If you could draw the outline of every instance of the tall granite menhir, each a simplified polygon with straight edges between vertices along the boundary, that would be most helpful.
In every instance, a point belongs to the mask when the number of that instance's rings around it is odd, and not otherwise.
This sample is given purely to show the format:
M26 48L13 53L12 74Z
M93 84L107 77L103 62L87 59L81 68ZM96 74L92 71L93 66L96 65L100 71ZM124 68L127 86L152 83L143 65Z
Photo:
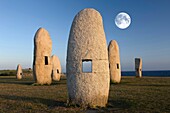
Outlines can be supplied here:
M16 76L17 79L22 79L23 75L22 68L20 64L17 65Z
M61 66L59 58L55 55L54 54L51 58L52 66L52 79L56 81L59 81L60 80L61 72Z
M52 42L48 32L45 29L41 28L36 32L34 39L34 55L33 68L33 72L34 78L37 84L42 84L40 85L47 84L51 84L52 80L51 77L52 67L50 57L51 57L52 47Z
M120 60L119 51L119 47L116 41L115 40L111 40L109 44L108 51L109 63L110 75L110 79L112 83L120 83L121 79L121 69Z
M136 77L142 77L142 59L140 58L135 58L135 65Z
M79 12L74 18L70 32L68 43L67 54L66 72L67 74L67 84L69 100L69 103L73 104L77 104L81 106L85 106L94 107L98 106L102 107L106 106L108 99L109 90L110 82L109 70L108 55L106 40L104 31L103 26L102 18L100 14L100 13L93 9L88 8L90 9L85 9ZM86 62L90 66L88 67L83 67ZM89 68L85 72L84 68Z

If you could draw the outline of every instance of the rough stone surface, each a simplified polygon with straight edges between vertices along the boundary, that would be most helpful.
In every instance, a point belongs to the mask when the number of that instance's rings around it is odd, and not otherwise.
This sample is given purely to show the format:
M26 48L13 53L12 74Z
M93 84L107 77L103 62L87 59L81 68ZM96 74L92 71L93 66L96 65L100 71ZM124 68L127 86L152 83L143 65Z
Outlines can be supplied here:
M104 31L103 26L102 18L100 14L100 13L93 9L85 9L81 11L75 16L71 29L68 42L67 55L66 74L67 72L67 85L69 98L69 102L73 104L77 104L81 106L87 106L94 107L98 106L103 107L107 104L109 91L110 81L109 71L108 54L106 40ZM85 61L91 61L92 65L92 72L83 72L82 67L82 62Z
M52 80L51 77L52 67L50 57L51 57L52 47L52 42L48 32L45 29L41 28L36 32L34 39L34 55L33 68L33 72L34 78L37 84L42 84L40 85L47 84L51 84Z
M136 77L142 77L142 59L140 58L135 58L135 65Z
M59 81L60 80L61 72L61 66L59 58L55 55L54 54L51 58L52 66L52 79L56 81Z
M109 44L108 51L109 64L110 74L110 79L112 83L120 83L121 79L121 69L120 60L119 51L119 47L116 41L115 40L111 40Z
M18 64L17 68L16 72L17 70L16 78L18 79L22 79L23 75L22 68L20 64Z

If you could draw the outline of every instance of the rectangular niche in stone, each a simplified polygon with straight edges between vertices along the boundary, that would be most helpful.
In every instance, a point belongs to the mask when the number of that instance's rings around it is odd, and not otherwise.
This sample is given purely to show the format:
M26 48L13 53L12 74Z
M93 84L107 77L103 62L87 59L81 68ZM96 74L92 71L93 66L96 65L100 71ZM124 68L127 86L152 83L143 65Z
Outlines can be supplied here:
M117 69L119 69L119 64L117 64Z
M45 65L48 65L48 56L45 56Z
M85 73L92 73L92 60L90 59L85 59L87 60L82 60L82 72Z

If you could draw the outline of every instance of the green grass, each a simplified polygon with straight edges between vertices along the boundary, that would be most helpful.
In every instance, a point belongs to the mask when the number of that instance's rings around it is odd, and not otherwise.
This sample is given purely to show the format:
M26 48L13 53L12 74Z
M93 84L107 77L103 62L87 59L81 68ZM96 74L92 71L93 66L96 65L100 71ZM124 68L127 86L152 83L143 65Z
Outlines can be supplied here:
M16 76L16 70L0 70L0 76ZM26 69L21 70L24 72L22 73L26 73L24 74L28 75L32 74L32 70Z
M0 70L0 76L15 76L16 74L16 70Z
M22 80L18 80L13 76L0 76L0 113L23 113L28 112L32 113L61 112L120 112L124 113L127 112L131 113L140 112L144 113L149 112L170 112L170 78L168 77L160 78L162 77L145 77L141 78L129 77L123 77L120 84L111 84L109 97L108 104L106 108L86 109L80 107L72 106L67 106L67 100L68 96L67 95L66 78L64 77L61 78L61 81L57 82L53 82L50 86L44 85L46 86L33 86L34 81L31 76L26 76Z

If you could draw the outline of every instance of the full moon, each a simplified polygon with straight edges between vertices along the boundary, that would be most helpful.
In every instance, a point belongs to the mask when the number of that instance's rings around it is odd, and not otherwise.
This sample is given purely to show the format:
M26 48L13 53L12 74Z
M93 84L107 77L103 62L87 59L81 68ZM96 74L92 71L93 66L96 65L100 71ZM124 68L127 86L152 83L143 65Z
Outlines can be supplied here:
M122 12L118 14L115 19L115 23L117 27L121 29L125 29L131 24L131 20L130 16L126 13L124 12Z

